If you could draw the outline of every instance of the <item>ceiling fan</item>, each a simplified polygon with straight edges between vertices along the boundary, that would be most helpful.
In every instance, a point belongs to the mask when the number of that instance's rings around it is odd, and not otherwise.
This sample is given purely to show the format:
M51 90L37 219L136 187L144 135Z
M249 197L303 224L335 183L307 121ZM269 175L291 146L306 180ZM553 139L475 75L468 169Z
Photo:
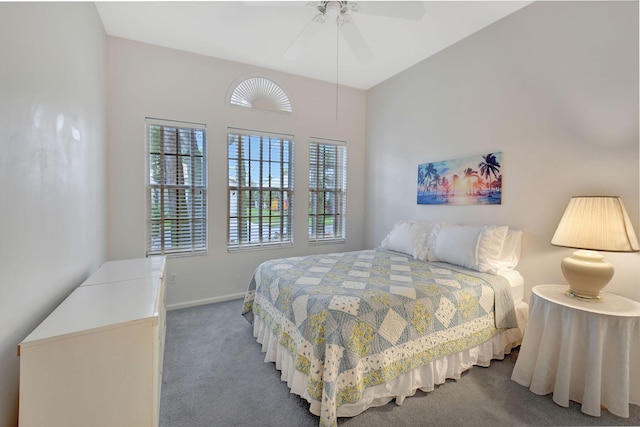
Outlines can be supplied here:
M351 13L367 14L415 20L420 20L425 12L424 3L415 1L405 2L379 1L355 2L351 1L311 1L306 5L316 8L318 12L293 41L284 54L285 59L296 59L306 48L311 39L315 36L322 27L328 23L335 23L358 60L362 63L370 62L373 58L373 54L362 34L352 18Z

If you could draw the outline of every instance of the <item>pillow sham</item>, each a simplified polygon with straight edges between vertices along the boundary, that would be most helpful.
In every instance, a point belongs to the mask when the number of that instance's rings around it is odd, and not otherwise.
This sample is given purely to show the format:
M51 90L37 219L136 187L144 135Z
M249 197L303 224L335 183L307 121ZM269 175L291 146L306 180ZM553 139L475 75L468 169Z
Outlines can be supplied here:
M433 261L442 261L461 266L478 271L497 274L499 268L495 264L501 253L508 230L508 226L477 226L443 225L437 235L435 241Z

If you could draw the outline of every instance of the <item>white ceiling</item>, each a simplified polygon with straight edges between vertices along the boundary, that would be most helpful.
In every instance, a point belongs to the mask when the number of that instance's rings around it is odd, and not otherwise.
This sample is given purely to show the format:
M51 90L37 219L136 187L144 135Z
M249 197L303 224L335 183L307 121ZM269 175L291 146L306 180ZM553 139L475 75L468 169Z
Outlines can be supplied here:
M352 16L374 55L374 59L364 64L358 62L342 37L337 40L336 24L325 23L300 56L293 60L284 59L283 54L297 36L318 11L304 2L268 2L212 1L178 2L154 1L130 2L97 2L96 6L108 35L144 42L331 82L362 89L368 89L477 31L533 2L530 1L424 1L425 13L420 21L370 15L354 12Z

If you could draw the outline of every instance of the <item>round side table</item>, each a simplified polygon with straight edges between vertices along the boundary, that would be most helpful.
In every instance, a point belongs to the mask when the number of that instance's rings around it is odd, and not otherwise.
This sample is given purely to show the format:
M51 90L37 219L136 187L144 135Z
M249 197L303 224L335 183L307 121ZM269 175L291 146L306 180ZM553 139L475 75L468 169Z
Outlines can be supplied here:
M594 416L601 416L601 406L621 417L629 417L629 404L640 405L640 303L611 293L601 293L602 300L598 302L587 301L565 295L568 285L536 285L532 290L529 319L517 361L511 379L540 395L552 393L554 402L567 408L570 400L580 403L582 412Z

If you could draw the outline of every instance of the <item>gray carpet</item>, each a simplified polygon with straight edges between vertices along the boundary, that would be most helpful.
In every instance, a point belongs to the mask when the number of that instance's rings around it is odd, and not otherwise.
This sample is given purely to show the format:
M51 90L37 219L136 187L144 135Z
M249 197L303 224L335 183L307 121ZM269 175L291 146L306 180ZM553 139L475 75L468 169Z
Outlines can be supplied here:
M318 426L319 418L310 414L306 401L291 393L272 363L264 363L264 356L259 345L252 336L252 326L240 315L242 300L225 302L183 309L168 312L160 417L160 427L254 426L293 426L297 427ZM430 393L418 392L399 406L392 402L382 407L372 408L353 418L339 418L339 425L351 427L370 426L538 426L640 425L640 406L631 405L629 419L617 417L604 410L601 417L592 417L581 413L579 404L572 403L569 408L560 407L553 402L550 395L538 396L509 379L518 353L515 351L503 361L493 361L489 368L475 367L463 374L459 381L448 381Z

